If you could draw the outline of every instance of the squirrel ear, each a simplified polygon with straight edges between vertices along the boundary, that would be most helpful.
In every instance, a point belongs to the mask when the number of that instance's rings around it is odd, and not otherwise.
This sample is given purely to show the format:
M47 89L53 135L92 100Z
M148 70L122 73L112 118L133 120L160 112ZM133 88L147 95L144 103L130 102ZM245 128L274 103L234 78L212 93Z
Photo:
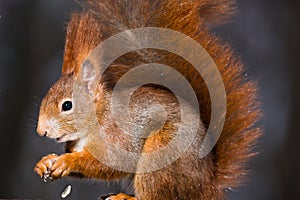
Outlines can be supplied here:
M80 70L78 74L78 77L81 83L87 91L89 94L93 94L95 89L97 77L97 71L95 67L89 60L85 60L82 65Z

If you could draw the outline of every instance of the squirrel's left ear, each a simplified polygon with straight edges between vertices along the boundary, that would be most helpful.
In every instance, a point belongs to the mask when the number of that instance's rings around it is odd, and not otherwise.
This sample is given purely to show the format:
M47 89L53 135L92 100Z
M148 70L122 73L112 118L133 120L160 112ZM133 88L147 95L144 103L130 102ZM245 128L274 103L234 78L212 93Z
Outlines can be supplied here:
M97 72L96 66L93 65L89 60L85 60L81 66L81 67L76 76L76 78L79 82L82 87L83 85L83 88L88 94L93 95L97 85L97 79L98 81L97 74L98 70Z

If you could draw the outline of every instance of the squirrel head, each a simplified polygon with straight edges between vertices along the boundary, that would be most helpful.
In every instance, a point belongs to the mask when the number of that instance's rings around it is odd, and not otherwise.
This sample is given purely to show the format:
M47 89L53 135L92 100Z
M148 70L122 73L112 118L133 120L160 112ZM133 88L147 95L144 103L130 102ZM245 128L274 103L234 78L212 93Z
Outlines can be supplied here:
M89 12L88 13L74 14L70 23L68 24L65 48L64 62L62 68L62 75L58 81L53 85L44 98L41 104L38 122L37 131L39 135L55 139L59 142L71 141L79 139L84 136L82 131L77 131L75 122L74 113L75 109L85 109L84 105L77 106L74 97L73 92L75 81L75 79L80 79L84 84L88 85L94 80L87 76L91 73L91 68L89 66L85 67L82 65L92 49L96 47L99 43L100 39L94 36L100 36L100 29L96 21Z
M98 114L101 115L101 111L96 114L96 108L102 108L105 98L102 85L98 80L95 67L86 59L81 65L77 74L63 74L49 90L43 99L40 108L37 131L40 136L46 136L57 140L57 142L62 142L78 140L86 136L86 125L88 128L90 123L94 124Z
M70 76L61 76L61 78L53 85L44 98L41 103L39 117L38 122L37 131L39 135L44 136L55 139L59 142L61 142L78 139L79 136L75 129L73 125L73 112L75 107L74 102L72 98L73 84L73 78Z

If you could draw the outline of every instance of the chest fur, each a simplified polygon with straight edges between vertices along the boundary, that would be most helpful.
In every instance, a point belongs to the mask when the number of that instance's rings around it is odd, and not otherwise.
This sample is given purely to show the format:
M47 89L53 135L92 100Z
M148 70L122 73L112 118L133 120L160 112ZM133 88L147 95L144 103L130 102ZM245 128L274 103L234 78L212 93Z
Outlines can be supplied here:
M76 152L84 151L83 150L87 143L87 138L83 138L78 140L72 141L70 141L66 142L65 148L65 152L67 153Z

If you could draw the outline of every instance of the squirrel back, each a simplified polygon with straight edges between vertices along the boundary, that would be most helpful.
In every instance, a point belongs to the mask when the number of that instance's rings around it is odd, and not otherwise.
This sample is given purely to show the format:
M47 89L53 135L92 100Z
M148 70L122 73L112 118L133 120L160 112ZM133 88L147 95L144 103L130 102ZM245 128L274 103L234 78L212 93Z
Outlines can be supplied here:
M239 186L243 181L247 173L246 164L256 153L252 150L261 134L261 129L255 125L260 115L256 83L248 78L243 65L235 54L230 45L211 33L211 25L225 23L235 11L235 0L184 0L180 1L168 0L88 0L81 3L83 12L73 14L67 28L64 62L62 69L62 75L67 77L78 73L82 64L92 50L100 43L111 36L129 29L145 27L157 27L170 29L183 33L199 43L213 59L222 77L226 91L227 109L224 127L217 143L210 154L211 162L209 173L208 178L212 189L206 193L211 194L217 191L216 199L223 198L225 189ZM105 72L102 81L105 90L112 90L120 78L131 69L140 64L153 62L160 63L170 66L179 72L188 80L195 92L199 103L200 117L204 128L208 128L211 116L211 102L208 89L203 79L196 69L184 59L166 51L151 49L144 49L133 52L127 53L116 60ZM213 197L203 194L203 198L208 199Z

